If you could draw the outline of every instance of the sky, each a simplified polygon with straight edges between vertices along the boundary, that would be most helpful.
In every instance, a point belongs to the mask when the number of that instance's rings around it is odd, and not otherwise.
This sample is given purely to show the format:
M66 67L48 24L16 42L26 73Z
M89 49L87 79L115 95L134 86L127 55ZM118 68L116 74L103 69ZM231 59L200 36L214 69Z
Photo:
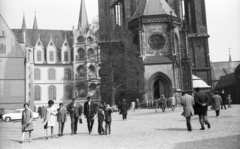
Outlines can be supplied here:
M33 23L35 12L37 17L38 27L40 29L53 29L72 30L73 26L77 27L78 17L79 19L80 0L0 0L0 12L10 28L21 28L22 24L23 14L24 12L26 23L27 28L31 29L33 27ZM207 21L209 37L209 41L210 59L212 62L227 61L229 60L229 48L231 51L231 55L232 61L240 61L240 0L205 0L206 6ZM87 10L88 20L90 24L93 19L97 17L98 13L98 0L85 0Z

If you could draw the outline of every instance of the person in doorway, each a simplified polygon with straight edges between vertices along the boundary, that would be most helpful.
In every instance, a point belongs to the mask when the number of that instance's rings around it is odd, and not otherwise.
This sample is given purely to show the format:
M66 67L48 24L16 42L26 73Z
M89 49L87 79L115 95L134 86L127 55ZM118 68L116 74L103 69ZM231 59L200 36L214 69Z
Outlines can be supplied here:
M222 99L222 103L221 108L222 110L224 108L226 111L226 104L225 91L222 89L219 95L220 95Z
M120 114L122 114L122 116L123 120L127 120L127 113L128 107L125 99L122 100L122 101Z
M78 103L77 103L75 98L73 98L71 103L68 105L67 106L67 111L71 112L70 113L71 123L71 135L75 134L76 136L77 132L77 126L79 119L81 119L82 110L82 106Z
M213 106L216 113L216 117L218 117L220 113L220 107L222 103L222 99L220 95L219 96L217 91L215 91L215 95L212 96L213 100Z
M92 128L94 123L94 119L96 112L95 106L93 101L91 101L91 97L89 96L88 95L87 100L84 104L84 115L87 120L88 130L90 135L92 132Z
M195 115L194 114L193 106L195 105L194 99L191 95L187 94L184 92L182 92L181 103L181 104L183 107L183 111L182 115L186 118L187 127L188 131L192 131L191 120L191 116Z
M200 131L201 130L205 130L204 124L206 124L208 127L209 130L211 126L208 120L207 114L208 108L209 98L206 93L202 92L200 92L200 88L195 88L196 92L194 96L195 104L194 108L195 112L196 113L194 114L199 116L199 121L201 125Z
M231 96L229 93L227 99L228 108L231 108L231 102L232 104Z
M46 112L44 120L44 126L45 124L44 128L46 129L46 139L48 139L48 128L51 128L51 138L53 138L53 134L56 121L56 118L57 110L55 106L53 106L54 104L53 100L49 100L48 103L48 107L46 108Z
M33 117L33 113L31 109L30 110L29 105L30 104L26 103L23 105L24 109L22 113L22 122L21 120L22 128L22 137L20 143L23 143L25 135L25 132L29 132L29 142L31 142L31 134L33 130L33 122L32 124Z
M57 121L59 125L59 132L58 136L63 136L64 126L67 119L67 110L63 107L63 103L60 103L59 106L60 107L56 110L58 111L57 116Z

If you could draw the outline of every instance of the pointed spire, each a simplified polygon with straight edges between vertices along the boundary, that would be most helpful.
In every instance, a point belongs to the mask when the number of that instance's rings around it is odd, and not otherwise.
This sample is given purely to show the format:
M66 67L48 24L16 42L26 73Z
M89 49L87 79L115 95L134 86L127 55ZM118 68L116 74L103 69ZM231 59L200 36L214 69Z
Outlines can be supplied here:
M229 62L232 62L231 55L231 48L229 48Z
M25 15L23 11L23 17L22 28L22 32L26 31L28 29L26 28Z
M88 27L89 29L87 14L85 3L85 0L81 0L80 13L79 14L78 29L80 29L80 27L83 31L83 32L87 33Z
M33 28L35 30L39 29L38 28L36 16L36 12L35 10L35 15L34 19Z

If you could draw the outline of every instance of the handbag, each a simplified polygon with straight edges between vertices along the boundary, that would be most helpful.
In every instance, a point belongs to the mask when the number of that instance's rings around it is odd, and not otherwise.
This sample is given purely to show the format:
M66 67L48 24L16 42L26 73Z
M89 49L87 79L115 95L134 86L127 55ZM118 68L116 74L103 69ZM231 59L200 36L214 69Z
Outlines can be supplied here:
M80 117L79 122L81 125L82 123L82 119Z
M44 129L47 129L47 122L44 126Z

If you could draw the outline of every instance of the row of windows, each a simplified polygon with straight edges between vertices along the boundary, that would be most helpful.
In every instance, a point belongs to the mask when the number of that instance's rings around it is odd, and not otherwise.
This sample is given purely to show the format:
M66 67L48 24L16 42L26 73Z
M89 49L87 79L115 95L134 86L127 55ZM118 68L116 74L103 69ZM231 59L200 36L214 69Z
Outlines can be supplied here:
M0 54L6 54L6 45L4 44L0 44Z
M41 46L41 43L39 42L36 44L39 46ZM50 46L53 46L53 43L51 41ZM64 45L65 46L69 45L65 42Z
M86 53L84 49L80 48L79 48L77 52L76 60L85 59ZM93 49L91 47L88 51L88 59L94 59L95 58L95 54Z
M52 85L48 87L48 99L51 100L56 100L56 96L57 94L56 90L56 86ZM66 85L64 88L64 97L67 99L71 99L72 97L72 87L70 85ZM36 101L40 101L41 99L41 88L40 86L36 86L34 87L35 95L35 99Z
M56 70L54 68L50 68L48 71L48 80L56 80ZM35 68L34 71L34 79L37 80L41 80L41 70L39 68ZM65 68L64 71L64 79L69 80L71 79L71 69L69 68Z
M49 61L53 62L54 60L54 53L55 52L51 51L49 53ZM37 53L37 61L42 61L42 53L43 52L39 51ZM66 62L70 59L68 57L69 55L67 51L65 52L64 53L64 59L62 59Z

